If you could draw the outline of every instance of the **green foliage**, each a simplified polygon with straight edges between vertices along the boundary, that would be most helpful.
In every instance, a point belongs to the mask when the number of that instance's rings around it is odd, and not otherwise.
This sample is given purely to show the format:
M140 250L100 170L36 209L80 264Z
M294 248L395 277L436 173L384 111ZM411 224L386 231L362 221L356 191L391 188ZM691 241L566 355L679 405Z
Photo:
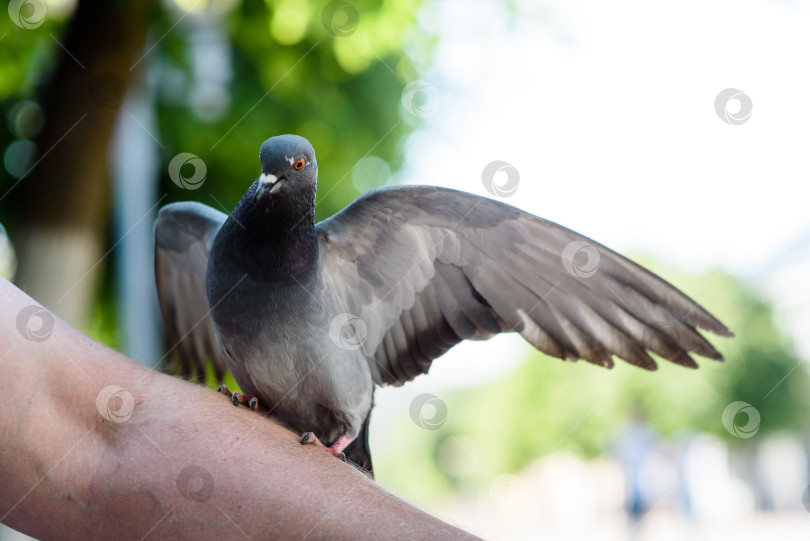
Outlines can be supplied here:
M359 195L351 181L351 169L366 154L380 156L395 170L401 165L400 142L411 126L401 119L400 95L405 84L416 77L402 44L411 30L413 19L411 7L388 2L355 2L359 17L356 31L347 37L329 34L320 19L325 2L245 2L228 15L226 26L232 49L233 78L229 89L231 104L226 114L214 122L201 121L185 103L165 99L160 91L158 138L165 142L164 167L178 152L191 152L203 158L209 172L203 187L193 193L179 189L163 174L162 187L174 200L194 198L216 207L213 196L229 211L259 173L258 150L262 141L276 134L295 133L308 138L315 148L319 166L319 187L318 220L329 216ZM170 33L162 47L165 69L189 72L187 35L182 32Z
M156 92L158 125L154 135L163 147L159 191L170 195L164 201L195 199L229 211L259 173L258 148L266 138L283 133L297 133L310 139L316 150L320 171L318 219L328 217L359 195L351 180L351 169L366 154L382 157L394 171L402 164L401 140L414 126L413 119L403 119L400 100L403 87L417 75L405 50L406 43L419 43L422 51L428 46L414 34L413 15L416 3L375 0L352 2L358 18L356 28L346 36L330 34L321 18L328 1L279 1L246 0L223 12L218 23L224 29L233 74L227 89L229 104L225 113L213 120L197 113L188 98L195 75L190 53L196 14L173 9L157 11L150 33L154 47L137 66L148 74L148 85ZM8 17L0 17L0 100L6 114L22 99L32 99L37 81L45 81L62 54L57 42L69 24L69 13L58 16L50 12L40 28L25 30L14 25ZM170 160L180 152L192 152L204 160L208 173L204 185L194 192L174 186L166 173ZM5 122L0 129L0 146L4 151L16 136ZM0 187L8 187L16 180L0 167ZM178 1L180 9L202 8L195 2ZM229 2L211 1L207 7L216 11Z
M34 30L23 29L15 25L7 15L4 10L0 17L0 102L7 98L32 92L42 74L53 65L58 46L48 33L59 33L64 26L63 22L49 18L38 28Z

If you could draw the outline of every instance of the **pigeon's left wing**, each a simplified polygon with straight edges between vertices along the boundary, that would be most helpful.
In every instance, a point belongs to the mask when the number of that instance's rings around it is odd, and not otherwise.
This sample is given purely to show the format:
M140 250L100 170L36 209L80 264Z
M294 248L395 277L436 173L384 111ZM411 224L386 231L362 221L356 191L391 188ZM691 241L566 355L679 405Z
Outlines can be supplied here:
M205 291L205 278L210 249L216 235L227 216L211 207L195 202L181 202L167 205L160 210L155 229L155 272L158 296L169 353L178 356L181 374L189 378L196 369L196 378L204 378L206 363L209 359L213 362L216 376L221 381L225 371L225 365L216 340Z
M464 339L486 339L497 333L515 331L540 350L556 357L572 360L583 359L603 366L612 367L614 355L649 370L657 367L646 349L681 365L697 367L689 352L719 360L723 356L695 329L702 328L724 336L733 335L721 322L667 282L600 244L563 227L500 202L462 192L434 187L405 186L369 191L337 215L318 224L322 286L349 313L337 325L359 318L350 325L349 344L360 343L377 383L401 384L428 370L433 360Z

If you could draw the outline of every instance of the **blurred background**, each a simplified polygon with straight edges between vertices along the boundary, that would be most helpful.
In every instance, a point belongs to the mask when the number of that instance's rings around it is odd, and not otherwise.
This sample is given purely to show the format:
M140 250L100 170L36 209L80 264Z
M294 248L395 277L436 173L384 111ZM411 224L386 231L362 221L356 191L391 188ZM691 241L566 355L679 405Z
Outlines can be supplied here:
M654 4L639 1L283 0L11 0L0 20L0 271L49 309L93 337L147 365L172 369L161 334L153 276L153 224L158 208L172 201L194 199L228 212L259 173L258 147L269 136L294 132L311 140L319 160L318 220L333 214L370 187L401 183L436 184L497 198L588 235L659 273L714 313L737 334L736 340L710 339L726 356L725 364L701 360L697 372L665 363L653 374L621 363L612 370L545 357L513 335L459 346L434 364L430 374L400 388L379 390L370 433L375 472L381 485L424 509L487 539L763 539L805 539L810 525L810 284L810 216L808 212L810 84L805 55L810 48L810 2L798 0L755 0ZM487 183L482 170L496 160L511 165ZM0 540L22 538L0 528Z

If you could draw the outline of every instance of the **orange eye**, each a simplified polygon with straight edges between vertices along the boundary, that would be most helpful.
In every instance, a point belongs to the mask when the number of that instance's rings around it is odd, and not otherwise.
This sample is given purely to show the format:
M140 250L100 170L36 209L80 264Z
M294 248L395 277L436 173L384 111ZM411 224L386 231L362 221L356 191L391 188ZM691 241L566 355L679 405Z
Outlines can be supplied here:
M305 163L306 163L304 158L300 158L295 162L294 167L296 170L300 170L304 167Z

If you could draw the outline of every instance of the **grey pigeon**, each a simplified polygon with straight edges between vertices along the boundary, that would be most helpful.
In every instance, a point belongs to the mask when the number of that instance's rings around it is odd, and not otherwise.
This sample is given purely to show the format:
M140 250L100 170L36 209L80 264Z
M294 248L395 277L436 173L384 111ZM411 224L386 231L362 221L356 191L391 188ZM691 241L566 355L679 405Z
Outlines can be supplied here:
M314 150L306 139L291 134L265 140L260 151L261 173L229 216L197 202L174 203L161 208L156 227L156 282L167 338L180 359L183 373L204 372L207 359L212 360L220 379L226 366L245 394L233 393L235 403L261 404L285 425L304 434L301 443L314 442L372 472L368 444L368 423L375 385L400 385L428 371L433 361L463 339L485 340L500 332L517 332L538 349L554 357L612 367L613 355L650 371L657 368L647 349L681 366L697 367L689 352L720 361L722 356L696 329L701 328L723 336L733 336L729 329L690 298L660 278L600 244L563 227L500 202L454 190L425 186L386 187L368 191L339 213L317 224L314 220L317 168Z

